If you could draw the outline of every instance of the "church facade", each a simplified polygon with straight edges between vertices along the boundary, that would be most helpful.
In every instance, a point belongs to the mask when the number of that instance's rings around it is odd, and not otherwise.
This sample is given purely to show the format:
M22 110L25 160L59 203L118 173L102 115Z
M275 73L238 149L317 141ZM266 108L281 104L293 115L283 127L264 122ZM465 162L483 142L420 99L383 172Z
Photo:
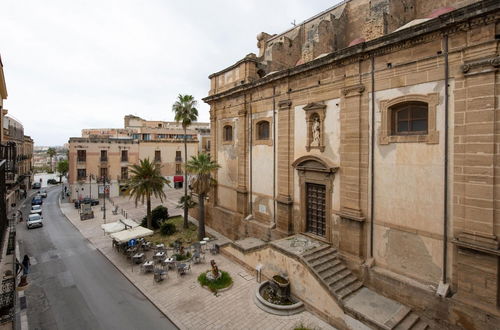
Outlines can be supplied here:
M431 318L445 320L451 325L472 328L493 328L500 319L500 212L499 157L500 143L499 110L500 72L500 3L496 1L435 1L353 0L343 2L278 35L261 33L257 36L259 55L250 54L233 65L210 76L211 89L204 101L210 104L212 156L222 167L217 174L217 184L208 202L206 224L234 240L250 237L270 241L300 233L336 247L343 259L365 284L389 297L405 302Z

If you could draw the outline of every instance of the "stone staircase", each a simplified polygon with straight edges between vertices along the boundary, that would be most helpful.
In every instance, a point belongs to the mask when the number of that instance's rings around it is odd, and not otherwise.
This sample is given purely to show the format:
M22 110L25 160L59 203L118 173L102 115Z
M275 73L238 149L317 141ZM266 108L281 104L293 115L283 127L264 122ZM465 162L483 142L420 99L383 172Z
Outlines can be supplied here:
M389 330L422 330L429 329L429 325L409 308L389 299L379 295L364 287L362 282L349 270L341 259L336 249L328 245L322 245L320 247L307 251L300 256L303 260L323 283L338 302L343 305L346 311L369 324L377 328ZM375 297L378 301L367 308L363 308L361 305L356 303L352 304L347 303L348 299L354 296L358 292L361 296ZM394 307L395 303L399 307L391 317L384 321L380 321L377 314L377 308L383 310L387 310L386 306Z

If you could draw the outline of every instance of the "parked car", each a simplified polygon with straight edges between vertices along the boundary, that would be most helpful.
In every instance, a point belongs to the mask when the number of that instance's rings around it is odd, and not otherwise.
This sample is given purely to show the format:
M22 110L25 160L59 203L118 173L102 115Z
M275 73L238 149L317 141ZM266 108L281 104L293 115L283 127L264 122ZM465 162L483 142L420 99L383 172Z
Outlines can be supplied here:
M59 183L60 182L55 179L48 179L47 182L48 184L55 185Z
M32 189L40 189L41 187L41 183L39 182L34 182L32 185Z
M42 198L46 198L47 196L47 191L45 190L40 190L39 194Z
M43 223L42 222L43 218L41 215L37 214L30 214L26 222L27 229L29 229L39 227L43 227Z
M99 205L99 200L97 199L92 199L88 197L85 197L82 201L76 200L74 204L75 208L80 208L80 205L83 204L91 204L91 206Z
M33 205L31 209L30 214L37 214L42 215L42 206L40 205Z
M33 196L31 204L34 205L41 205L43 204L43 200L41 196L38 195L34 197Z

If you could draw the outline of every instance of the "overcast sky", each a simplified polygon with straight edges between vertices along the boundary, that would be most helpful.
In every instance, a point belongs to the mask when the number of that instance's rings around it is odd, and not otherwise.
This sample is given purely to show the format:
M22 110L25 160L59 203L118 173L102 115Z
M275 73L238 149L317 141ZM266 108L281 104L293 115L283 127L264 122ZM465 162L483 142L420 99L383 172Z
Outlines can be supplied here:
M123 115L134 114L149 120L173 120L171 107L179 93L193 95L198 101L199 121L209 121L209 107L200 100L208 94L209 84L208 75L231 65L251 52L257 53L256 36L259 32L280 33L290 28L294 20L298 23L336 4L340 0L239 0L184 1L162 0L70 0L0 0L0 48L9 96L4 105L12 115L24 124L25 134L33 137L36 145L62 145L72 136L80 136L81 128L112 127L123 127Z

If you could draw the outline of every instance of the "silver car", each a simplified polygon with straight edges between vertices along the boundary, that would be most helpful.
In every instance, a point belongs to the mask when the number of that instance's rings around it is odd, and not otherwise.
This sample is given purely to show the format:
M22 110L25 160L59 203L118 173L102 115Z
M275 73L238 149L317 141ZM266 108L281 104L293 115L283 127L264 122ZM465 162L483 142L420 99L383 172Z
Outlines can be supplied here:
M30 214L26 222L26 225L28 229L39 227L43 227L43 223L42 222L43 218L41 215L37 214Z
M40 205L33 205L31 209L30 214L39 214L41 217L42 213L42 206Z

